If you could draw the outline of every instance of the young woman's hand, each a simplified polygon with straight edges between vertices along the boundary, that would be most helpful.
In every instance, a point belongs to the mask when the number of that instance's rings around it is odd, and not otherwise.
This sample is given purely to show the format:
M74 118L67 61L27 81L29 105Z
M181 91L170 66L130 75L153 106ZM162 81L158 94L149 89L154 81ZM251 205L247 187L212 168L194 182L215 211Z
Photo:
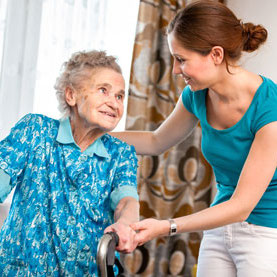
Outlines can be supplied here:
M151 218L150 218L131 224L130 226L136 233L135 240L138 245L142 245L148 241L160 236L167 236L169 233L170 225L168 221L166 220L159 220Z

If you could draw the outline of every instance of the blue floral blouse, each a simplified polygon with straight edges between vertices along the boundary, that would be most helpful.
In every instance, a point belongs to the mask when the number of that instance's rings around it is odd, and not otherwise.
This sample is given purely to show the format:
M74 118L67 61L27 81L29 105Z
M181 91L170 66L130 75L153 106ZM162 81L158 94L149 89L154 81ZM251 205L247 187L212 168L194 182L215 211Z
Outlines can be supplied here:
M7 138L0 142L0 201L2 202L14 187L16 187L11 207L10 212L0 232L0 276L97 276L96 260L97 246L105 228L113 223L113 211L121 199L128 196L138 199L136 188L136 180L137 160L134 148L119 140L107 134L98 139L83 152L75 143L71 131L70 123L68 118L62 121L54 120L42 115L28 114L17 123Z

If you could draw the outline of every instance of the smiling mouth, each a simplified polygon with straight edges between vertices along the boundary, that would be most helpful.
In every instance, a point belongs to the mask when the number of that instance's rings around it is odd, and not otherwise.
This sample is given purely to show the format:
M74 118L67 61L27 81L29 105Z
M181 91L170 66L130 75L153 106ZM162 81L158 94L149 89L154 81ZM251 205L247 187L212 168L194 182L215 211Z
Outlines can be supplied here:
M185 83L188 84L191 79L189 78L184 78Z
M102 111L99 112L110 117L115 118L116 118L116 114L108 112Z

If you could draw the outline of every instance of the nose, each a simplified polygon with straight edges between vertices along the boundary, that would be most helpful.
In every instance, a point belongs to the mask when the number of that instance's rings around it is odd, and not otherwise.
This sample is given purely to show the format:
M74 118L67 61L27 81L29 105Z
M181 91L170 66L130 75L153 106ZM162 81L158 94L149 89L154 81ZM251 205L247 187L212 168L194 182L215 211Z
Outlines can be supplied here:
M106 102L107 105L114 110L118 109L120 104L117 100L116 97L116 95L112 94L111 93L108 97L108 98Z
M180 64L178 62L174 61L173 66L173 71L172 69L173 74L174 74L178 75L182 73L180 66Z
M118 107L118 105L116 101L112 99L110 99L106 102L107 104L111 109L116 110Z

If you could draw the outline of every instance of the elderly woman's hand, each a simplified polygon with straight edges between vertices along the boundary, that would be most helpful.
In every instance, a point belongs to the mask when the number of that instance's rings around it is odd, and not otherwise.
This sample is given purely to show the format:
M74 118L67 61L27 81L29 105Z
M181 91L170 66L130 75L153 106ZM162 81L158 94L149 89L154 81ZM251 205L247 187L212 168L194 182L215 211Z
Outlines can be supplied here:
M135 239L136 233L132 228L127 225L124 224L119 222L116 222L105 229L104 233L111 232L116 232L119 237L119 244L116 249L118 251L125 253L129 253L133 251L137 247L137 243Z
M170 226L169 222L166 220L159 220L151 218L150 218L131 224L130 226L136 233L135 241L139 246L147 242L148 241L160 236L164 236L168 235Z

